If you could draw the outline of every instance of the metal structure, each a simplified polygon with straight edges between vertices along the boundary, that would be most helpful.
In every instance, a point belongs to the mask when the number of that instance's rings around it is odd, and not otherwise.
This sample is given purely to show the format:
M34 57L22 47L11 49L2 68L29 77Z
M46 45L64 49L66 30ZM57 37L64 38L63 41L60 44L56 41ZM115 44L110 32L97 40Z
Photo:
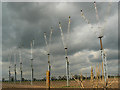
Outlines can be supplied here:
M22 62L21 51L19 47L19 52L20 64L20 84L22 81L23 76L22 73L23 75L22 68Z
M9 83L11 80L11 71L10 70L11 66L9 66Z
M48 88L50 88L50 84L51 76L51 70L50 57L50 49L51 39L53 30L52 26L51 29L49 38L49 42L48 44L47 39L46 32L44 32L44 37L47 49L48 61L48 72L47 70L46 75L47 83L46 83ZM48 79L49 79L49 80L48 81Z
M33 83L34 75L33 62L33 50L34 44L34 40L32 40L30 46L31 44L31 60L30 58L31 62L31 86Z
M94 88L94 84L93 86L94 80L94 76L93 71L93 67L91 65L91 78L92 88Z
M9 66L9 73L8 71L9 77L9 83L11 80L11 62L12 56L11 55L9 56L8 54Z
M98 88L98 73L99 75L98 64L96 67L96 88Z
M107 66L106 55L104 50L102 46L102 37L97 37L100 38L101 51L101 55L103 62L103 71L104 75L105 87L107 87L107 80L108 76L107 71Z
M103 34L102 31L105 26L105 24L103 28L100 27L99 18L97 9L96 4L96 2L94 2L95 11L96 13L96 17L98 24L98 30L100 30L101 31L99 35L98 36L99 40L100 38L100 44L101 48L100 51L101 49L101 54L103 65L103 72L101 72L105 74L104 75L105 89L107 86L107 77L108 79L107 70L107 64L105 51L104 51L102 43ZM85 21L86 23L87 21L87 25L88 23L91 27L92 29L93 27L88 20L84 15L83 11L81 9L81 15L82 17ZM108 6L108 10L107 14L109 14L110 7L109 7ZM110 3L109 5L110 6ZM105 21L106 23L106 20ZM95 33L96 33L96 32L95 31Z
M67 48L65 48L66 55L65 59L66 57L66 72L67 82L67 86L69 86L69 73L70 75L69 68L69 62L67 54Z
M16 54L14 54L14 81L15 83L17 79L16 76L17 72L16 71Z
M70 27L70 15L69 17L68 28L68 32L67 37L68 35L67 39L67 43L65 45L64 37L61 25L60 21L59 24L59 26L61 33L62 40L65 51L65 55L66 63L66 74L67 82L67 86L69 86L69 82L70 74L70 68L69 61L67 53L68 47L67 49L68 45L67 47L68 43L69 39L68 41L69 37Z

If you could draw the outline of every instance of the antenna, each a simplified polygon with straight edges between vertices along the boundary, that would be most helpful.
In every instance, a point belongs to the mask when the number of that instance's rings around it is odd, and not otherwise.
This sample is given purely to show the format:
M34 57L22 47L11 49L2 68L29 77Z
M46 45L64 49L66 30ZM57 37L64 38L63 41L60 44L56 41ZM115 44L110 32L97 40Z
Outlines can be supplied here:
M104 76L104 80L106 85L105 86L106 89L107 85L107 81L106 80L108 76L107 75L107 66L106 55L105 55L102 43L102 39L103 35L102 34L102 30L103 30L100 26L98 13L96 5L96 2L94 2L94 5L96 14L96 18L98 22L99 26L98 25L98 30L101 31L101 35L100 33L98 37L100 40L100 45L101 49L100 47L102 60L103 62L103 66ZM89 24L88 20L87 20L82 11L81 9L81 15L85 21ZM108 11L109 11L109 10L108 9Z
M16 82L17 78L16 80L16 73L17 75L16 70L16 54L14 52L14 76L15 74L14 78L14 82Z
M98 88L98 75L99 73L98 68L98 64L96 67L96 82L97 80L96 84L96 88Z
M22 77L23 79L22 74L22 60L21 53L21 49L19 47L19 52L20 64L20 71L21 75L20 80L20 84L22 81Z
M90 22L85 16L82 9L81 10L81 16L88 25L90 25L90 28L93 29L93 26ZM95 34L98 34L96 33L98 32L94 31Z
M98 71L99 73L98 74L100 80L101 76L100 78L101 72L101 64L99 64L99 70Z
M33 71L34 71L33 66L33 50L34 44L34 40L32 40L30 44L31 46L31 86L33 84L33 80L34 76Z
M59 28L61 32L61 36L63 45L65 50L65 54L66 64L66 72L67 82L67 86L69 86L69 81L70 75L69 77L70 73L70 70L68 69L70 69L68 57L67 52L67 48L68 50L67 46L68 42L65 44L64 37L61 25L60 21L59 24ZM69 37L70 27L70 21L71 23L70 18L72 17L69 16L68 26L67 37L68 35L67 39L67 41L68 39L69 41Z
M44 32L44 37L47 49L47 53L49 53L49 49L47 41L46 32Z
M104 74L105 86L107 87L108 82L107 81L108 77L107 70L107 63L106 58L106 54L103 48L102 52L103 64Z
M69 39L70 35L69 37L70 31L70 27L71 19L70 18L72 17L69 16L68 26L67 37L67 42L66 47L68 47L68 45L70 38Z
M50 76L51 70L50 57L50 49L51 39L53 31L53 27L51 27L49 39L49 43L48 44L47 39L46 32L44 32L44 37L47 49L48 61L48 69L47 73L49 73L48 76L49 77L45 76L47 77L48 81L47 79L48 83L47 81L48 85L48 88L50 88L50 83L51 77L50 79L51 74Z
M86 23L91 25L87 18L85 16L82 9L81 10L81 14L82 18L86 21L84 22L88 22Z
M48 48L49 46L49 51L47 52L51 52L50 51L51 39L53 31L53 27L51 27L50 35L49 40L49 44Z
M99 19L98 12L96 5L96 2L94 2L94 5L96 13L96 18L99 23Z
M63 31L61 26L61 22L59 22L59 28L61 32L62 43L63 43L64 48L66 48L65 42L64 39Z
M9 83L11 80L11 61L10 63L11 59L11 55L9 56L8 54L9 66Z

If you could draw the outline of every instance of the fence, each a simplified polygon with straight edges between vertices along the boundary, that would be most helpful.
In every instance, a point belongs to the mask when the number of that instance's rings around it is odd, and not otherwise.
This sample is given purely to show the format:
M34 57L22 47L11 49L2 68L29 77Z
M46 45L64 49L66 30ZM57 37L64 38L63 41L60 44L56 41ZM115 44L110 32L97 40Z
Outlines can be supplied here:
M50 88L104 88L104 80L102 80L102 76L101 75L98 79L98 81L94 75L93 80L93 84L91 81L90 73L88 73L88 75L85 73L82 74L84 75L80 74L76 74L72 75L72 74L68 77L70 77L69 80L69 86L67 86L66 76L62 74L63 75L59 74L51 74L50 81ZM18 79L15 83L14 79L13 81L9 81L3 80L2 84L2 88L49 88L45 85L47 84L46 81L46 75L44 74L45 76L40 79L34 79L32 84L31 86L31 81L29 80L22 79L24 80L20 83L20 82ZM118 81L119 77L117 75L111 76L109 75L108 79L108 83L107 88L116 88L120 87L118 85L119 82Z

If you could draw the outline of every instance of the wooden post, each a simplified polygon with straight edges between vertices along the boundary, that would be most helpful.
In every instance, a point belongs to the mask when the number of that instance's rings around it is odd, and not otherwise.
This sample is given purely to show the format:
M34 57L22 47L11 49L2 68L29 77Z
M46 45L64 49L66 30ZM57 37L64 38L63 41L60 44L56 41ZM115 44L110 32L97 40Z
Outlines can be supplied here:
M94 88L93 83L94 76L93 71L93 67L91 67L91 80L92 88Z
M100 81L101 76L100 78L101 74L101 64L99 64L99 68L98 72L99 70L98 77Z
M96 67L96 88L98 88L98 75L99 77L98 65Z
M46 73L46 86L48 89L49 90L50 90L50 72L48 70Z
M87 72L86 74L86 81L87 79Z

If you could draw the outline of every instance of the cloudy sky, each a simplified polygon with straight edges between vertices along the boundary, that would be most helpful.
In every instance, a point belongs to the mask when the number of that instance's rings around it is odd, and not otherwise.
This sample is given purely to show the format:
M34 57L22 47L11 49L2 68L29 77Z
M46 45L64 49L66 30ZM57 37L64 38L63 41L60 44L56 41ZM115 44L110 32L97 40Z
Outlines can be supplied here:
M91 66L95 67L102 62L100 54L100 45L98 37L95 33L95 31L99 34L100 29L97 28L98 23L96 19L96 16L93 2L77 2L79 3L71 2L67 3L69 2L64 3L60 2L59 3L41 2L3 2L2 5L2 70L2 76L6 79L8 79L8 68L10 64L12 66L11 71L12 75L14 75L14 53L18 54L17 55L17 77L19 80L20 74L19 72L20 70L18 51L20 46L21 48L22 53L23 69L23 77L27 79L30 79L30 43L32 39L35 39L35 46L33 51L34 61L34 72L35 76L34 77L39 79L39 78L44 76L46 72L47 68L47 54L46 50L47 50L45 43L44 36L44 32L46 32L47 38L49 41L50 29L52 27L53 27L53 31L50 48L50 54L51 54L50 58L52 69L52 75L65 75L65 64L65 53L64 48L61 37L61 33L59 29L59 22L60 20L62 26L65 42L66 43L67 42L66 35L67 37L68 17L71 16L70 35L69 34L68 47L68 55L70 63L70 72L73 74L80 74L80 72L87 73L88 73L89 75ZM96 3L98 11L99 19L99 24L102 29L102 27L104 28L103 33L104 37L103 38L103 46L107 55L108 71L109 74L116 75L118 72L118 3L116 2L112 3L98 2L100 3ZM84 14L89 21L93 26L93 30L90 27L81 16L80 10L82 9L84 13ZM110 5L110 11L108 15L107 12ZM12 56L11 60L10 56ZM107 23L105 21L106 19Z

